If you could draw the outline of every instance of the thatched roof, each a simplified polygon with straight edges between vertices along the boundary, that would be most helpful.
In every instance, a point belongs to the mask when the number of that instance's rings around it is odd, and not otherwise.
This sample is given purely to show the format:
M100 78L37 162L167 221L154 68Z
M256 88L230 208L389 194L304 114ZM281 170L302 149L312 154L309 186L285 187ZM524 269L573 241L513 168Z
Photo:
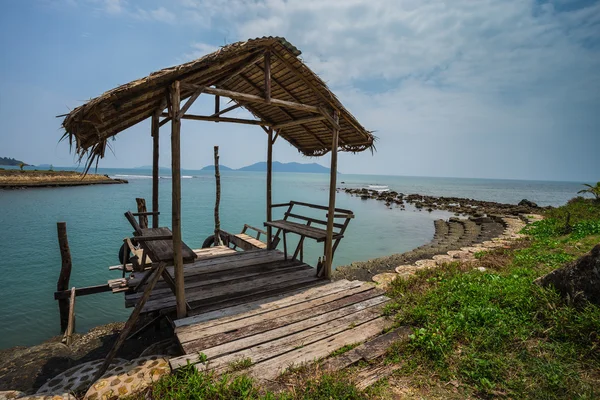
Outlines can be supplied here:
M344 107L323 81L298 58L301 52L283 38L265 37L231 44L201 58L181 65L163 69L148 76L117 87L75 109L66 116L63 122L66 136L75 147L80 159L87 156L89 163L104 156L107 139L151 116L157 109L164 110L172 82L181 81L181 99L192 96L194 87L205 86L259 96L263 97L265 87L263 54L269 48L271 63L271 98L320 107L330 115L336 109L339 113L339 148L343 151L357 152L373 147L374 138ZM332 126L329 119L310 121L315 115L307 111L260 103L242 101L233 99L260 120L276 126L307 117L307 123L277 129L280 135L306 156L320 156L331 150Z

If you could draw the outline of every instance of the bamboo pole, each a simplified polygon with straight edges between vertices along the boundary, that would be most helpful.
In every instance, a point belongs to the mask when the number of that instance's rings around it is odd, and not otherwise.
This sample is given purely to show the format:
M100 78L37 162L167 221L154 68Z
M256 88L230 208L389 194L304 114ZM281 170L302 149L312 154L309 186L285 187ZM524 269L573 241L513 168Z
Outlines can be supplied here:
M66 222L57 222L57 230L59 246L61 257L61 269L57 283L57 292L68 290L71 272L72 270L72 263L68 240L67 233ZM68 325L69 303L69 299L58 299L60 317L61 333L65 332Z
M324 269L325 267L325 279L331 279L332 271L333 243L333 232L334 224L335 204L337 171L337 154L339 129L335 127L332 131L331 168L330 172L329 205L327 225L326 249ZM338 127L339 119L338 112L334 111L333 119Z
M272 163L273 141L273 128L269 126L268 131L268 139L267 162L267 171L266 194L266 216L267 222L272 222ZM272 250L272 227L267 225L267 248Z
M174 275L176 290L177 318L184 318L187 314L185 297L184 278L182 251L181 218L181 192L180 137L181 124L180 105L180 81L175 81L171 87L171 103L172 111L171 142L172 164L172 220L174 268Z
M152 228L159 228L159 217L158 213L159 209L159 129L160 131L159 119L162 110L157 110L152 116L151 127L153 142L152 187L152 209L153 213L152 220Z
M214 145L214 163L216 186L216 197L214 213L215 226L214 231L215 244L220 247L222 244L220 233L220 224L219 211L221 188L220 182L219 161L219 157L218 153L219 147Z

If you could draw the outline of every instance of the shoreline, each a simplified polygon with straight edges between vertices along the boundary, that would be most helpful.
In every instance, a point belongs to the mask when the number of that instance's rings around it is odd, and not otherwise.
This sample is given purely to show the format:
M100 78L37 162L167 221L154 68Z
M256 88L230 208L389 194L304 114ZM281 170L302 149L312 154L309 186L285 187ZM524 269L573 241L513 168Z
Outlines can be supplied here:
M465 247L499 240L507 232L507 226L504 220L509 213L524 210L530 211L531 208L506 204L461 199L462 203L475 202L479 206L466 208L462 204L459 208L470 212L469 219L452 217L447 221L441 219L434 221L435 233L429 243L406 252L353 263L349 266L339 266L334 273L334 280L342 278L372 281L375 276L392 272L398 267L417 263L421 260L440 257L446 262L454 260L447 252L458 251ZM17 346L0 350L0 357L6 362L0 369L0 390L18 390L32 394L47 380L68 369L88 361L105 357L112 346L123 323L118 321L97 326L82 334L76 334L73 344L69 347L61 343L62 336L55 336L35 346ZM165 323L160 330L150 329L129 342L119 351L117 358L132 359L151 353L169 355L176 350L176 343L169 327ZM367 193L368 198L384 201L389 208L393 203L400 207L400 202L419 203L427 204L431 208L446 210L458 198L436 198L428 196L394 194L388 193ZM502 215L487 214L482 212L503 209L510 211ZM489 203L487 207L483 207L483 203ZM512 215L511 220L518 220ZM423 205L420 210L425 211Z
M11 190L15 190L31 188L56 187L66 187L92 185L107 184L125 184L129 181L122 179L117 179L111 178L106 175L90 174L84 175L75 171L42 171L36 170L32 171L28 170L23 171L19 170L8 170L0 169L0 189Z

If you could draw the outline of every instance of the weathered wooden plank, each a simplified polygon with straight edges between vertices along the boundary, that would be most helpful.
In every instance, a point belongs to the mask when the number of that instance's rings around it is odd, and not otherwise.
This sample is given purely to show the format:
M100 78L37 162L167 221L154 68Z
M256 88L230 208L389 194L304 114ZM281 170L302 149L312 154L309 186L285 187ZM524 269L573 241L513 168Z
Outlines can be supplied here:
M244 304L269 297L283 295L293 292L298 289L305 289L316 286L322 285L324 281L313 276L312 279L309 277L281 283L276 285L262 287L256 290L231 295L216 299L210 299L210 301L202 301L193 303L193 307L190 313L192 315L204 313Z
M252 266L248 268L240 269L235 275L227 274L217 274L209 279L204 279L193 281L186 280L185 287L186 292L190 291L199 290L204 287L209 287L218 284L222 286L244 281L246 282L250 279L257 277L267 277L280 274L282 269L289 273L313 268L309 266L298 262L292 262L283 264L279 262L276 263L271 263L266 266L262 265ZM168 296L171 292L164 282L158 282L162 284L153 290L152 299L164 296ZM126 301L126 305L128 306L142 295L139 292L128 295Z
M212 273L217 271L221 272L251 265L284 260L283 252L275 251L256 251L252 252L235 252L235 254L228 254L221 257L213 257L202 260L198 260L193 263L186 265L184 272L187 280L191 275ZM132 275L129 285L134 287L146 272L139 272ZM168 272L173 274L173 267L167 267Z
M228 322L215 321L215 324L193 325L176 328L175 333L181 343L198 338L201 331L208 335L212 334L208 332L216 333L238 329L242 327L257 323L263 323L269 320L281 317L305 310L310 309L330 303L334 301L373 289L373 287L368 285L362 285L357 287L334 293L312 300L296 304L255 315L253 315ZM381 292L374 292L372 296L377 296Z
M255 364L326 338L347 329L380 317L382 304L342 316L336 319L329 320L332 316L326 314L261 334L228 342L203 350L202 354L208 358L208 362L200 364L199 353L192 353L171 359L171 365L174 369L186 365L187 363L198 364L196 367L201 370L212 370L217 372L231 362L241 358L248 358Z
M326 356L332 352L346 345L366 340L377 335L393 323L382 316L352 329L344 331L335 335L302 348L291 351L282 355L257 364L247 371L250 375L258 379L273 379L275 378L292 366L298 366Z
M80 296L106 292L111 290L111 286L107 283L108 284L79 288L75 288L75 295ZM70 299L70 290L65 291L58 291L54 293L54 297L56 300L63 299Z
M343 369L361 360L367 361L371 361L383 355L394 342L407 338L411 331L409 327L403 326L378 337L355 348L345 353L327 360L323 365L323 370L338 370Z
M403 366L400 364L388 364L382 365L369 366L361 370L357 374L354 379L356 387L363 390L372 385L378 381L387 377L391 375L395 371L401 368Z
M67 234L66 222L57 222L57 231L59 246L61 257L61 269L57 283L57 292L67 291L68 289L72 267L72 263ZM59 308L61 332L64 332L67 328L68 322L69 302L65 299L59 300Z
M284 297L277 297L262 299L256 302L220 310L210 313L202 314L174 321L175 327L182 327L191 325L204 326L224 323L239 319L246 318L250 316L264 313L321 297L344 290L354 288L362 285L362 282L356 281L350 282L346 280L341 280L331 283L327 283L315 288L300 290L297 293L289 294ZM213 320L218 319L218 321Z
M307 319L340 309L345 307L347 312L352 312L369 306L378 304L387 300L386 296L380 296L376 291L372 290L366 292L360 293L337 300L309 309L304 309L297 312L248 325L235 324L243 320L235 322L224 326L230 325L237 326L237 328L226 328L222 325L218 326L213 329L209 328L188 336L177 335L182 346L185 352L189 353L203 350L220 344L265 332Z
M236 283L222 287L212 287L189 293L187 301L190 302L212 299L211 301L217 301L232 296L241 296L245 294L249 294L254 291L258 291L262 288L266 288L287 282L299 279L310 281L312 277L314 279L314 272L310 270L303 270L288 274L284 273L280 275L272 277L255 279L249 282L242 282ZM172 306L175 299L171 296L150 301L146 304L145 311L155 310Z
M314 239L318 242L321 242L325 240L327 236L327 231L323 229L291 221L277 220L278 221L264 222L265 226L270 226L287 231L287 232L291 232ZM339 238L342 236L338 234L334 234L334 238Z
M207 369L218 370L238 358L250 358L254 364L326 338L345 330L377 318L381 316L381 311L385 301L374 306L366 307L361 310L356 307L351 310L341 309L280 328L256 335L221 344L202 351L209 359ZM172 360L171 364L173 368L183 366L188 362L193 363L198 363L198 353L190 354Z

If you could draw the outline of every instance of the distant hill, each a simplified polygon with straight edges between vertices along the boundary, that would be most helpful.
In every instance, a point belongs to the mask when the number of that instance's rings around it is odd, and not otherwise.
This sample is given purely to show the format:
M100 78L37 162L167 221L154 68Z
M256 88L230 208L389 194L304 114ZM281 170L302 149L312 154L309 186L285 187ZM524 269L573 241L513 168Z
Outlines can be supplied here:
M19 160L17 160L13 158L4 157L0 157L0 165L14 166L18 166L22 163L27 164Z
M231 168L224 165L219 165L219 170L222 171L232 171L235 170ZM201 169L201 171L214 171L214 165L208 165Z
M330 169L320 165L316 163L312 163L306 164L293 162L289 163L273 162L273 172L290 172L313 173L329 173ZM254 164L238 169L238 171L253 171L262 172L266 171L267 167L267 162L259 162Z

